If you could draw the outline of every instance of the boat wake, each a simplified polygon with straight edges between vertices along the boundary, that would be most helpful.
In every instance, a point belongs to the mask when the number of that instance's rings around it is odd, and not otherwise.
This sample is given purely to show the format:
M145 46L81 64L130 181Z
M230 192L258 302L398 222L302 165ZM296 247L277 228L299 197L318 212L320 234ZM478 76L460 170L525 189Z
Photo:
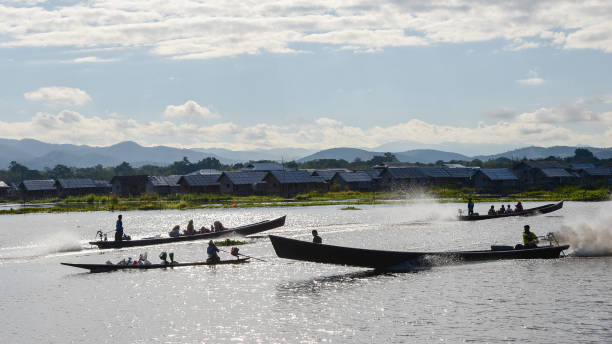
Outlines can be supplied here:
M34 258L80 251L83 249L83 244L76 234L68 232L59 232L46 237L41 238L39 241L34 241L21 246L7 247L0 249L0 259L5 260Z
M608 216L597 219L591 224L582 222L580 223L563 225L560 231L556 232L555 235L560 242L569 243L574 252L574 256L584 257L612 256L612 217Z

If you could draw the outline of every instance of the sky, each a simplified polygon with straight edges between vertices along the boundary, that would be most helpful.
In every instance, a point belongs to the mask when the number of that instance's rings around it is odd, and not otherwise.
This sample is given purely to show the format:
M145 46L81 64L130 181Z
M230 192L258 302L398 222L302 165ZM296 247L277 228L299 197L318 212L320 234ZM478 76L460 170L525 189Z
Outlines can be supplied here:
M220 148L244 150L292 147L318 150L336 147L376 148L380 146L410 149L445 145L463 154L490 154L527 146L581 145L612 148L612 2L607 0L425 1L297 1L92 0L88 1L0 0L0 137L12 139L32 138L47 142L105 146L128 140L147 146L162 145L190 148Z

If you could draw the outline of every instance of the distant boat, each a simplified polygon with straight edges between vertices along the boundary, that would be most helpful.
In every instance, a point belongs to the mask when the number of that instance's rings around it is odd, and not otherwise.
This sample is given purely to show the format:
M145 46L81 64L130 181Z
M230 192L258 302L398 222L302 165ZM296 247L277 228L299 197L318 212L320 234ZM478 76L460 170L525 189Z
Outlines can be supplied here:
M533 208L525 209L523 211L492 215L459 215L458 219L462 221L470 221L490 219L509 217L516 216L531 216L549 213L561 209L564 201L560 201L562 202L548 204L541 206Z
M381 270L404 270L423 265L427 257L440 258L451 261L478 261L512 259L544 259L559 258L561 251L568 249L570 245L554 246L546 246L529 249L515 249L511 247L504 246L494 250L443 252L408 252L364 249L322 244L317 244L310 242L270 235L269 236L277 255L282 258L321 263L343 265L370 268Z
M215 263L205 262L178 263L164 264L136 265L126 265L104 264L88 264L66 263L60 263L63 265L90 270L91 273L106 272L121 270L140 270L159 269L174 268L192 266L209 266L233 264L240 264L248 262L250 258L242 258L238 259L220 261Z
M89 244L98 246L98 248L103 249L143 246L162 244L186 241L202 240L209 239L236 234L244 236L261 232L283 226L285 223L286 215L272 220L267 220L222 231L189 235L183 235L176 237L161 237L145 238L137 240L133 240L111 241L101 240L89 242Z

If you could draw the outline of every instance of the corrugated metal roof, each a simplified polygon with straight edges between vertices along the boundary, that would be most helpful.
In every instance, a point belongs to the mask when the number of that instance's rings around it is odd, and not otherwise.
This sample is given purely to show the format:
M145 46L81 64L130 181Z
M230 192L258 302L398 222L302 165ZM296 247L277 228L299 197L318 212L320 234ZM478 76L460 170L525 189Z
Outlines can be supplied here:
M287 169L283 166L277 163L273 162L267 162L263 163L250 163L240 170L243 171L270 171L281 170L285 170Z
M468 178L472 177L475 173L475 169L463 167L464 168L458 167L454 167L456 168L445 168L445 169L451 178Z
M513 173L511 169L507 168L483 168L479 170L491 180L518 180L518 179Z
M109 181L103 180L93 180L94 184L99 188L111 188L112 186Z
M0 181L0 188L10 188L10 186L3 181Z
M55 184L55 180L24 180L22 183L26 190L29 191L39 191L52 190L56 190Z
M372 179L369 174L364 171L356 171L354 172L338 172L338 177L342 179L346 182L372 182Z
M387 170L390 175L395 179L424 179L426 177L420 168L412 167L406 167L404 168L388 168Z
M177 186L178 182L178 180L183 176L179 175L172 175L168 176L149 176L149 181L152 185L157 186L168 186L172 187Z
M589 169L595 168L597 167L593 164L590 164L586 163L584 164L570 164L569 166L572 170Z
M545 176L550 177L576 177L565 170L566 169L560 168L542 168L541 170L544 174Z
M364 170L370 177L374 179L379 178L380 178L380 176L384 170L385 169L371 169L369 170Z
M110 182L113 183L116 181L123 184L125 183L130 184L145 184L148 180L148 176L146 175L130 175L128 176L114 176L111 180Z
M195 171L188 174L186 175L195 175L200 174L204 175L215 174L219 174L219 176L222 172L220 170L214 169L201 169L196 171Z
M58 179L57 182L60 186L61 188L66 189L78 189L95 188L96 186L92 179L86 178L82 178L84 179Z
M438 167L431 167L427 168L421 168L422 171L426 176L434 178L446 178L450 177L450 175L446 169Z
M182 176L182 180L183 180L190 186L210 186L219 185L218 180L221 174L206 174L204 175L198 174L194 175L188 175Z
M240 172L226 172L224 173L230 180L234 185L239 185L254 184L262 182L263 178L267 175L267 172L259 171L244 171Z
M310 175L307 171L271 171L270 173L282 184L308 183L325 183L324 177Z
M326 181L328 181L332 179L337 172L347 172L345 171L341 171L333 169L334 170L316 170L312 175L321 177Z
M563 165L556 161L543 160L541 161L524 161L525 164L533 168L545 169L559 168L563 168Z
M600 167L598 168L594 168L586 169L585 168L584 173L591 176L612 176L612 168L606 167Z

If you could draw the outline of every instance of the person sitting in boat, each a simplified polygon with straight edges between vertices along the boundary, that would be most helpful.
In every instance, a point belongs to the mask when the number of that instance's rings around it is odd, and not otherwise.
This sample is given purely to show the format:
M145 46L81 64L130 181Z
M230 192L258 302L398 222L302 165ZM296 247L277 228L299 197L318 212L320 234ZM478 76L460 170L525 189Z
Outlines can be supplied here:
M488 212L488 215L495 215L497 214L495 210L494 205L491 205L491 206Z
M151 263L147 258L147 252L140 254L138 262L138 265L151 265Z
M218 252L220 251L211 239L208 244L207 253L208 257L206 261L208 263L217 263L220 261L220 257L218 256Z
M180 227L179 225L175 225L169 233L169 236L172 237L179 237L180 235Z
M312 230L313 239L313 243L320 244L322 244L322 239L318 234L317 230Z
M536 248L538 243L539 242L537 237L534 233L530 231L530 226L525 224L524 228L523 237L523 243L525 248Z
M498 212L498 214L505 214L506 212L505 206L502 204Z
M224 227L222 223L219 221L215 221L214 224L214 231L216 232L225 231L223 230L228 230L229 228Z
M510 204L508 204L506 209L506 213L512 213L513 211Z
M204 234L205 233L209 233L212 231L206 226L202 226L200 229L200 233Z
M469 198L467 206L468 206L468 216L470 216L474 214L474 201L473 203L472 198Z
M515 212L519 212L523 211L523 207L521 202L519 201L515 206Z
M188 223L186 230L184 231L184 235L193 235L195 234L194 223L193 225L193 220L190 220Z

